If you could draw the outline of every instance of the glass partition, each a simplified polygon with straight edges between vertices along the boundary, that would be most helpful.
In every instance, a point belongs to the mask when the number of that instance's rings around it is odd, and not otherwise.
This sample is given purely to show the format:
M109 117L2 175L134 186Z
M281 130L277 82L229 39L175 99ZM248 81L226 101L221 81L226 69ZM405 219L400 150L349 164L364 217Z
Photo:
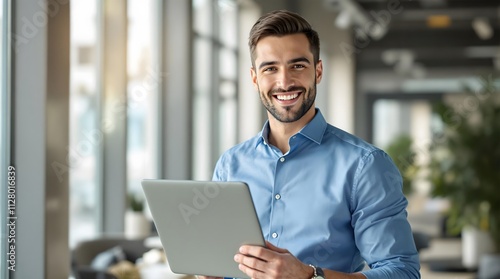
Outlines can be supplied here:
M70 169L70 220L69 237L70 247L74 247L78 241L95 237L98 233L100 216L98 199L99 195L98 170L98 154L103 136L99 123L98 78L97 38L98 34L97 17L97 1L77 0L71 1L70 53L70 143L68 150Z
M128 192L134 195L142 195L141 180L145 178L158 178L157 167L160 155L158 139L158 123L159 119L158 100L158 90L161 86L157 71L159 61L154 60L154 47L155 39L153 35L157 22L155 8L155 0L128 0L128 6L127 10L128 16L127 59L128 88L127 121L127 172Z
M207 180L211 179L214 166L220 154L237 143L237 120L238 56L238 3L233 0L193 0L193 20L194 38L193 61L193 85L194 89L193 100L193 178L199 180Z

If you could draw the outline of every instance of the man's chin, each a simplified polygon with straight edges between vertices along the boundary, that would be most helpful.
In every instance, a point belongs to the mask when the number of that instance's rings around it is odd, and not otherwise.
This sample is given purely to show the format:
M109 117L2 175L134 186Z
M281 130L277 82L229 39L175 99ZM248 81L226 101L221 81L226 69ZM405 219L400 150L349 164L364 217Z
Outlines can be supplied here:
M291 112L288 111L284 112L271 112L274 118L280 122L285 123L291 123L296 121L300 119L303 115L301 116L296 112Z

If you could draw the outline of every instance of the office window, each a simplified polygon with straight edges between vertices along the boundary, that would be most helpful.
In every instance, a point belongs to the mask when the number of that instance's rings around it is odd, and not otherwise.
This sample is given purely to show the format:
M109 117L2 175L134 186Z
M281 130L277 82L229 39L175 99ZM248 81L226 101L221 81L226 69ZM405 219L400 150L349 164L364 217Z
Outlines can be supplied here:
M394 99L380 99L374 102L373 115L372 114L373 126L373 143L377 146L386 149L391 145L400 143L400 136L408 136L412 141L412 150L416 153L415 162L418 165L425 165L429 159L429 155L427 151L428 145L432 139L434 131L439 130L439 121L437 121L436 116L432 111L433 101L429 99L415 99L406 100ZM421 175L416 175L411 189L417 193L427 194L429 190L429 185ZM400 163L401 158L393 158L396 163Z
M68 150L70 169L70 226L69 237L70 247L74 246L78 241L95 237L99 230L100 210L98 201L99 193L98 155L104 132L100 130L99 107L97 77L98 73L97 62L94 56L97 51L97 1L75 0L71 2L70 53L70 144Z
M127 111L128 115L127 134L127 169L128 191L136 195L142 195L140 181L145 178L158 178L158 159L161 155L158 146L158 123L159 119L158 102L158 95L160 84L156 70L158 61L153 61L154 51L154 42L153 33L156 27L157 20L155 10L155 0L128 0L128 17L127 60L128 86L128 102Z
M238 6L235 0L193 0L193 7L194 48L193 59L194 94L193 111L193 178L200 180L207 180L211 179L214 166L220 154L237 142L237 100L238 56L237 45L238 35Z
M238 42L238 29L237 6L234 1L224 0L219 0L218 3L219 24L218 22L219 30L218 34L221 47L219 50L219 77L218 81L219 85L218 92L220 100L219 115L219 145L217 157L223 152L236 144L237 136L237 96L238 64L237 66L238 56L237 48Z
M425 100L412 100L408 101L396 100L379 100L374 103L373 128L373 143L377 146L384 148L391 144L394 139L402 135L408 135L419 141L430 140L433 117L431 110L432 103Z
M77 50L78 60L78 64L83 66L86 65L93 65L94 61L94 50L95 52L94 46L79 46Z

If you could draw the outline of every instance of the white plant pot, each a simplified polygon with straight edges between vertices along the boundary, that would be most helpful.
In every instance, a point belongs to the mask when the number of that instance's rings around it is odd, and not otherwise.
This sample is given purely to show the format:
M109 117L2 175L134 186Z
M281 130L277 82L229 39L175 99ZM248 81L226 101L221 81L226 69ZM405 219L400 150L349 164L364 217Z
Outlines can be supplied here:
M127 211L125 215L125 238L136 239L144 238L149 236L151 231L151 223L142 212Z
M491 237L489 233L478 229L473 227L464 227L462 231L462 263L465 268L470 269L474 269L478 268L481 257L486 254L493 253L495 249L495 246Z

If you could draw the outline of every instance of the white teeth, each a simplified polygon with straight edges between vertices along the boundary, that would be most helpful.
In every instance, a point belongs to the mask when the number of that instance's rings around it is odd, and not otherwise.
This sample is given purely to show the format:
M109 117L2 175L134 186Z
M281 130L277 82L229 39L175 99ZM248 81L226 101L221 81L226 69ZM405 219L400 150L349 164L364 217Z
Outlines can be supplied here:
M294 99L300 94L296 93L295 94L289 95L279 95L275 96L278 98L276 99L283 100L289 100Z

